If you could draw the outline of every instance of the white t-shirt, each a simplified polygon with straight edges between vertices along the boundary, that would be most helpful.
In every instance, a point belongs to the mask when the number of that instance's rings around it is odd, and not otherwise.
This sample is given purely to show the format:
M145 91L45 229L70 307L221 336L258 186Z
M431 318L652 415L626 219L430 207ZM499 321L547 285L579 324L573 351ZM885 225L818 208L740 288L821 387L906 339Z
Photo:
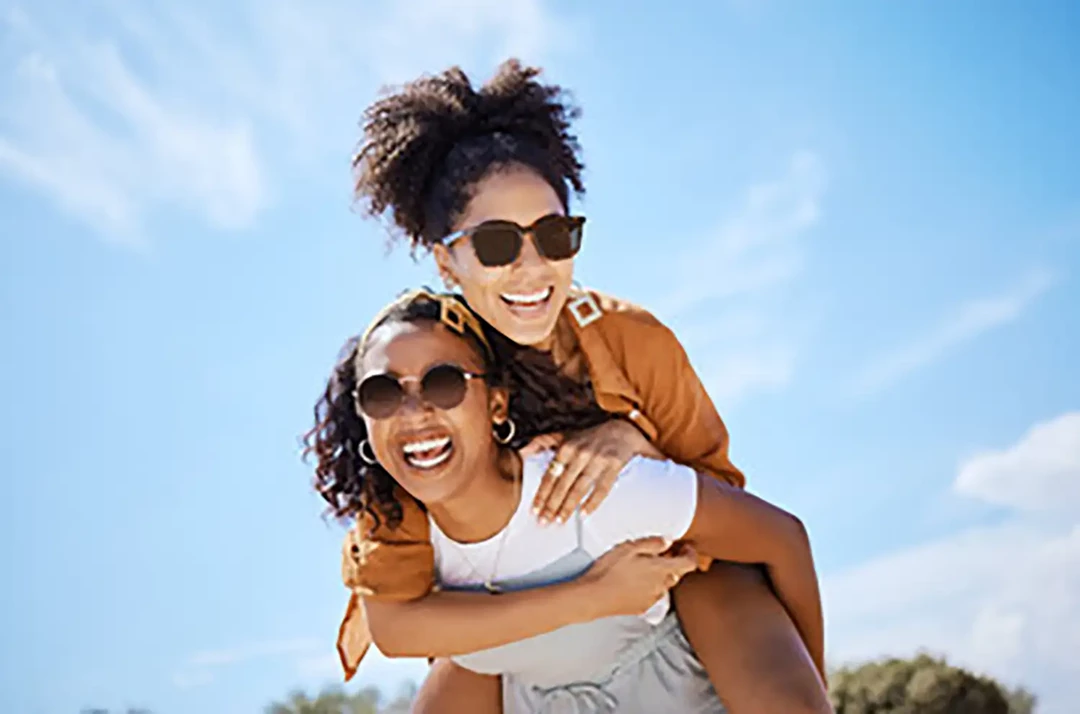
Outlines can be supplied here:
M440 583L449 586L476 586L490 580L497 581L525 576L565 556L577 547L577 532L573 516L564 524L541 525L530 508L544 472L553 457L552 451L524 459L521 501L505 529L485 541L465 544L449 539L429 515L436 569ZM691 524L697 507L697 476L695 470L671 462L634 457L623 469L608 496L592 514L582 517L582 546L595 559L623 541L653 536L676 540L684 536ZM666 594L645 615L650 622L658 622L667 612L670 600Z

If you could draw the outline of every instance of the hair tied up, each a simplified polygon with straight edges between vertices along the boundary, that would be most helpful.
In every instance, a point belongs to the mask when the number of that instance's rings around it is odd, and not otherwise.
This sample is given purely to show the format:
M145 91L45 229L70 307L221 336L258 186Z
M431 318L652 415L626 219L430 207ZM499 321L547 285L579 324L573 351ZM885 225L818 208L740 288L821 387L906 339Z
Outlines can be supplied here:
M580 113L560 86L540 83L538 68L524 66L514 59L500 65L493 79L476 89L460 67L453 67L437 75L424 75L372 104L364 113L362 145L354 157L355 193L369 215L379 217L389 212L395 226L413 246L430 248L445 236L472 196L475 185L493 170L515 164L537 173L550 184L567 209L570 190L582 194L580 148L569 124Z

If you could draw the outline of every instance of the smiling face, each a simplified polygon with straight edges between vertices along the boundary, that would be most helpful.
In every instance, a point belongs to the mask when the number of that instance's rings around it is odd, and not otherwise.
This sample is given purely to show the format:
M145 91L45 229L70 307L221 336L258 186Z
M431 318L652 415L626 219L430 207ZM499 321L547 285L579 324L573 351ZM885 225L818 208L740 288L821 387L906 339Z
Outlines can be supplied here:
M499 331L515 342L544 349L549 347L557 320L567 298L573 279L574 259L556 261L545 259L537 251L533 236L529 235L523 243L520 256L513 264L500 267L485 267L477 258L467 237L456 242L452 246L434 245L434 255L444 280L460 285L461 291L472 309ZM491 173L476 184L472 198L453 226L453 230L465 230L491 220L510 221L526 228L546 215L565 215L565 210L555 190L537 172L521 167L503 169Z
M439 322L389 322L373 331L356 369L358 384L371 375L385 375L402 380L405 397L396 411L384 418L363 417L372 449L378 461L412 496L430 507L462 495L479 478L498 477L498 447L492 436L492 424L507 419L507 392L500 388L489 388L482 379L467 379L463 401L450 409L442 409L424 400L420 387L421 380L434 367L452 364L465 372L479 375L485 372L483 360L471 342L452 332Z

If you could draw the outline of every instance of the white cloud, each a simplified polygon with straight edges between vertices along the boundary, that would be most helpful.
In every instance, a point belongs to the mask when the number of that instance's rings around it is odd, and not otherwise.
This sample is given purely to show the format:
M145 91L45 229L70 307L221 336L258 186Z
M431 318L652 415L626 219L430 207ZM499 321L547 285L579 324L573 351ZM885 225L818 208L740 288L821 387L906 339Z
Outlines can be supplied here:
M188 657L173 675L173 684L180 688L191 688L211 683L222 669L258 660L277 658L288 656L298 656L302 659L311 657L319 650L322 643L312 638L298 638L251 643L240 647L197 652Z
M734 213L688 251L673 272L678 289L658 301L658 313L678 323L699 308L708 308L708 317L699 325L678 329L714 400L724 412L753 391L776 390L788 384L795 370L797 347L808 325L793 323L791 290L804 268L805 243L810 230L820 221L823 200L828 178L821 159L811 151L798 151L792 156L782 177L748 187Z
M43 32L24 30L15 32L25 46L10 81L0 133L0 167L25 183L50 195L62 209L70 211L113 239L134 243L140 240L146 211L161 206L193 211L217 227L232 228L247 224L264 203L264 188L250 127L240 119L223 120L186 105L182 98L156 89L135 74L113 43L76 41L57 53L38 41ZM10 27L26 27L29 19Z
M250 660L309 651L316 649L319 644L316 640L310 638L272 641L251 644L238 648L202 651L191 656L188 663L197 667L211 667L235 664Z
M1042 699L1041 714L1071 712L1080 693L1080 559L1080 491L1074 485L1080 481L1080 420L1074 412L1035 426L1012 447L976 456L961 465L954 487L957 492L1018 509L1008 521L996 526L976 528L879 558L848 571L824 579L831 650L836 661L849 661L889 654L909 654L922 647L947 654L957 662L986 671L1011 684L1030 686ZM1041 495L1033 497L1014 488L1006 479L1020 479Z
M376 648L369 651L357 673L355 682L360 686L375 685L386 691L390 691L407 682L421 682L427 674L428 666L426 659L420 658L410 658L392 659L384 657ZM317 685L327 682L341 682L343 674L338 655L332 648L328 649L324 646L320 651L297 658L294 664L298 678Z
M858 373L853 383L855 392L865 396L885 389L912 372L942 359L959 346L975 339L987 332L1015 321L1045 292L1054 284L1054 277L1048 270L1030 271L1006 291L995 296L973 300L960 304L943 317L932 331L919 337L872 362Z
M449 63L467 65L474 61L490 64L512 55L529 59L542 57L554 51L563 50L580 40L578 31L567 18L554 16L543 0L416 0L406 3L393 3L377 17L367 38L373 45L370 55L380 81L401 82L422 72L440 68ZM478 40L487 40L485 50L479 57L474 53Z
M205 670L196 670L192 671L178 671L173 674L172 679L173 685L179 689L191 689L204 686L212 683L214 678L212 672Z
M955 487L960 493L997 504L1007 505L1033 512L1064 512L1080 516L1080 412L1071 412L1045 423L1036 425L1015 445L1005 450L989 451L975 456L962 465Z
M6 46L0 60L10 76L0 79L0 171L49 196L58 205L111 239L138 245L156 210L188 211L216 228L228 230L249 226L271 199L273 174L330 157L341 174L343 204L348 191L347 158L356 139L356 121L379 83L403 80L422 71L437 71L454 62L490 67L512 52L534 61L573 33L538 0L421 0L409 3L327 0L299 5L282 0L219 7L211 16L182 5L116 0L94 8L71 7L59 12L11 10L0 20Z
M680 288L661 301L664 311L677 313L691 308L709 299L754 296L783 286L800 273L803 267L803 241L806 231L819 221L821 214L821 203L827 184L827 178L821 159L811 151L799 151L791 157L785 174L778 179L753 185L747 190L734 214L725 220L703 241L692 247L683 258L679 278Z

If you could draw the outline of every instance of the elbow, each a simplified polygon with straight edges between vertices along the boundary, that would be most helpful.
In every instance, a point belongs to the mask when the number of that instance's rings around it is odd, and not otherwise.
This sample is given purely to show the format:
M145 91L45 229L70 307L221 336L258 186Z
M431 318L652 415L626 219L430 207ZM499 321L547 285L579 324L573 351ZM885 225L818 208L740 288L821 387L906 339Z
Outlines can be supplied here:
M382 655L388 659L407 658L417 656L408 652L407 648L399 645L391 640L382 639L373 637L373 643Z
M765 564L775 566L782 563L787 564L800 563L813 560L809 535L804 522L796 516L784 511L781 525L776 529L777 538L774 552Z
M808 549L810 546L810 540L808 532L804 522L798 517L793 514L788 513L793 539L800 545Z
M382 638L373 636L373 643L382 655L388 659L407 658L414 658L427 656L426 652L421 652L418 648L410 647L406 642L393 638Z
M398 622L396 618L371 618L368 624L372 642L382 655L391 659L423 656L424 653L416 651L415 643L410 643L408 636L408 626Z
M835 714L828 696L821 687L815 687L798 694L790 704L784 707L783 711L790 714Z
M809 550L810 546L810 539L805 523L797 516L789 512L781 510L783 518L783 524L782 531L786 540L797 549Z
M369 625L372 642L382 655L388 658L400 658L408 656L404 651L403 643L392 635L391 628L385 625L376 626L374 623L369 623Z

